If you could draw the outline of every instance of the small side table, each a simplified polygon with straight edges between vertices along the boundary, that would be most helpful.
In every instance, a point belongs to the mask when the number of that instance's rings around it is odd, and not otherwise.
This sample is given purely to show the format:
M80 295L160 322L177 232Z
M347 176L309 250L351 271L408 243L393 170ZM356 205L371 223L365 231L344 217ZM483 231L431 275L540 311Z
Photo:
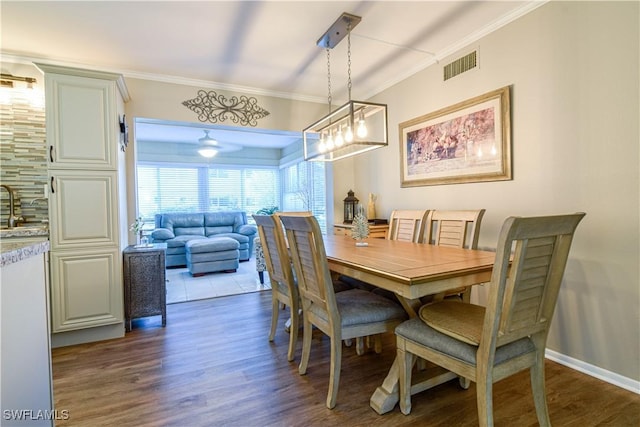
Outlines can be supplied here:
M157 315L162 315L162 327L166 326L166 286L165 261L166 243L156 243L145 247L128 246L123 252L124 287L125 331L130 332L132 319Z

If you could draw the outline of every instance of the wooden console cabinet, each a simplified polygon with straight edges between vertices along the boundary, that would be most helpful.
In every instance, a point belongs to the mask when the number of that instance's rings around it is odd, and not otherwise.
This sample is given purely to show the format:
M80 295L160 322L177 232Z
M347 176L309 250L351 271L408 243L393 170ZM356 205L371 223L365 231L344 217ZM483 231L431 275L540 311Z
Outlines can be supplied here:
M157 315L162 315L162 327L166 326L166 289L165 260L166 242L145 247L128 246L123 252L125 329L128 333L131 329L132 319Z
M389 224L383 224L381 225L369 225L369 238L386 238L389 228ZM351 236L352 224L334 224L334 235L340 235Z

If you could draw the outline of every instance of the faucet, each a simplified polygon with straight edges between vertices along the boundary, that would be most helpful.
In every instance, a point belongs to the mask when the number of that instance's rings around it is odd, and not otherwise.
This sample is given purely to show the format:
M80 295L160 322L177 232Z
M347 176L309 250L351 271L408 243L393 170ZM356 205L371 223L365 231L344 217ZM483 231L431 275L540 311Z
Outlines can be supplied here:
M6 189L9 195L9 207L8 228L13 228L23 222L24 222L24 218L20 216L16 216L15 213L14 196L14 192L12 188L7 185L1 184L0 183L0 187Z

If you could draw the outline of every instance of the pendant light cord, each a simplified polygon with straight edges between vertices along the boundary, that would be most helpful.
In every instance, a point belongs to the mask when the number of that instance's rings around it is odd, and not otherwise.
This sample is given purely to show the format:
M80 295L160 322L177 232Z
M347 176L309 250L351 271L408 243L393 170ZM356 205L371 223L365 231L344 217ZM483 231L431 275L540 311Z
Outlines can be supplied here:
M328 99L329 113L331 113L332 109L332 102L331 87L331 83L330 62L330 49L328 45L328 40L327 42L326 52L327 54L327 65L328 87Z
M352 80L351 77L351 40L350 36L351 32L351 22L350 19L347 25L347 45L348 53L347 51L348 59L348 63L347 61L348 69L348 100L351 101Z

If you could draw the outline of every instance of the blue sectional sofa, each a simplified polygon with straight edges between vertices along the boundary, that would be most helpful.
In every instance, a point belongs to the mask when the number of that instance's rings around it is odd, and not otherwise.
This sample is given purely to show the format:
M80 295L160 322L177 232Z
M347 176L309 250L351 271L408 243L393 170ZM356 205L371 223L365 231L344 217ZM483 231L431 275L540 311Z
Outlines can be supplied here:
M256 236L257 230L256 225L248 225L246 211L220 211L218 212L196 213L167 213L155 215L155 228L151 235L152 243L167 243L166 262L167 267L187 265L185 245L188 241L198 239L214 239L218 237L228 237L237 240L239 244L239 253L240 261L247 261L253 252L253 241Z

